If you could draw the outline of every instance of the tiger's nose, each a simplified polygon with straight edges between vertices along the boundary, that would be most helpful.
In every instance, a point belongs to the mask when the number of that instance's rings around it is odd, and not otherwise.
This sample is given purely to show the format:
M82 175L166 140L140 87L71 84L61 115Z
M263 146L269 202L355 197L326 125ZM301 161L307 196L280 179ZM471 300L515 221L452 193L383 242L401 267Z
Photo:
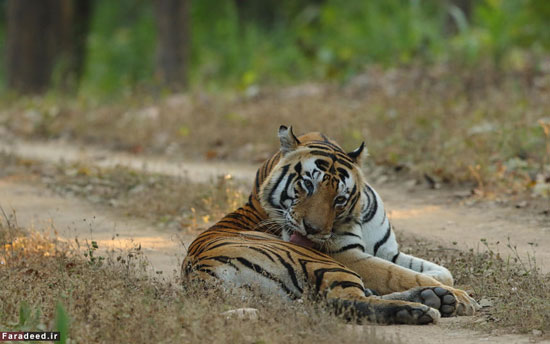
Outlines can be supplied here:
M305 231L309 234L316 234L320 232L321 230L315 226L309 223L305 220L303 220L303 223Z

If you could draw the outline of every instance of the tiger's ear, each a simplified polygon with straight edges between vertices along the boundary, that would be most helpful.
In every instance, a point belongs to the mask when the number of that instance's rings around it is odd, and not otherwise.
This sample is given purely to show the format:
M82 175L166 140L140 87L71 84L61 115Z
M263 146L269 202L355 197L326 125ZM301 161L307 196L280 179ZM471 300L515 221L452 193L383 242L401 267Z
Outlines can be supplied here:
M356 163L360 162L361 158L363 154L362 154L365 147L365 143L363 141L360 146L356 149L346 154Z
M281 125L278 132L278 136L280 140L281 147L281 151L283 156L292 151L295 150L300 142L293 132L291 126L287 128L285 125Z

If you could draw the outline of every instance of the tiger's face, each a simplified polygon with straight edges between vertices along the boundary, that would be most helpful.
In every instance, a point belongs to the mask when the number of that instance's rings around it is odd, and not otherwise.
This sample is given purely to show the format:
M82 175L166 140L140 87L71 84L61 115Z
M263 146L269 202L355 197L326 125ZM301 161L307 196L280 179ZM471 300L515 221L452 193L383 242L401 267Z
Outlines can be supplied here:
M296 138L290 129L282 126L279 131L281 143L280 159L261 187L260 200L269 217L269 221L281 228L283 240L290 241L309 247L322 247L334 234L340 224L351 221L360 214L359 200L364 181L357 163L364 146L363 143L357 150L346 154L338 145L321 134L315 133Z

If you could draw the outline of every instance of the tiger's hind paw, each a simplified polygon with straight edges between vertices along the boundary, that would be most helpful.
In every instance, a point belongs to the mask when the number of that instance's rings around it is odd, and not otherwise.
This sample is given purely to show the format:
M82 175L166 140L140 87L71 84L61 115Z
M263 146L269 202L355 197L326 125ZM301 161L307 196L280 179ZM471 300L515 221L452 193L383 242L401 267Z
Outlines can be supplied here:
M431 287L418 287L402 292L398 292L386 295L383 296L383 299L392 300L399 300L420 303L438 310L443 317L449 317L455 315L473 315L478 308L479 307L476 301L468 295L465 291L449 287L435 286Z
M441 316L438 310L419 303L396 301L388 301L375 297L365 301L336 299L329 300L329 305L332 307L336 314L341 316L348 321L356 321L360 322L363 320L384 324L399 324L422 325L432 323L437 323Z
M422 325L432 323L437 323L441 317L439 312L435 309L424 305L420 305L418 306L408 306L403 309L399 311L395 315L395 322L391 322L389 323L403 324L418 325Z

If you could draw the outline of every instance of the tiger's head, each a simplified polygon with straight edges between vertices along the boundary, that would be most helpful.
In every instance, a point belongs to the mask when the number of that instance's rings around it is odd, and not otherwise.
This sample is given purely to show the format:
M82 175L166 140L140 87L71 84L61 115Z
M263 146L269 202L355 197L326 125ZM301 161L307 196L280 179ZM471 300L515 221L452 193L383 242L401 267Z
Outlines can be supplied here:
M311 133L298 137L294 135L291 127L281 126L279 130L280 147L279 160L266 179L261 185L259 199L271 222L281 227L283 240L311 247L322 247L338 229L339 225L352 221L359 216L361 191L365 183L358 163L365 147L363 142L355 151L347 153L336 143L321 133Z

